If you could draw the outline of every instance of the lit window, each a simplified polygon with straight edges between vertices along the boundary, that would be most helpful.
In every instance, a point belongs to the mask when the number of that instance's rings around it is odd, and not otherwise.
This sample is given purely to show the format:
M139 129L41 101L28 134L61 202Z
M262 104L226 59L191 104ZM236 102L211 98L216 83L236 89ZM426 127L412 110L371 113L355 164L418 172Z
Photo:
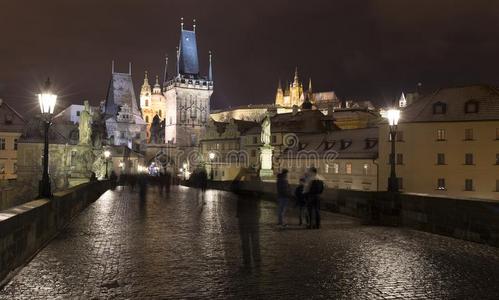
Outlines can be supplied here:
M474 160L473 155L472 153L466 153L465 156L465 165L472 165L474 164Z
M473 191L473 180L471 179L465 179L465 191Z
M325 171L324 169L325 173L329 173L329 165L327 164L325 164Z
M337 163L333 163L333 172L334 174L338 174L339 172L339 164Z
M472 128L469 128L465 129L465 138L463 139L468 140L473 140L473 130Z
M5 138L0 138L0 150L5 150L6 143Z
M445 190L446 188L445 183L445 179L443 178L438 178L437 181L437 189L440 190Z
M443 153L437 153L437 164L440 165L445 165L445 154Z
M446 140L446 133L445 129L437 129L437 141L442 141Z
M352 164L350 163L346 163L345 168L346 175L347 174L352 174Z

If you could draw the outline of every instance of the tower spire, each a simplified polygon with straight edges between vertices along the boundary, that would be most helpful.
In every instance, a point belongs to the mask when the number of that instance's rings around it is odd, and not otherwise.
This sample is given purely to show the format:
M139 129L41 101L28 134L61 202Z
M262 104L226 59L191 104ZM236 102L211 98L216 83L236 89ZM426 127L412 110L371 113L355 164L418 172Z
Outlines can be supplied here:
M181 30L185 29L184 28L184 19L185 18L181 17L181 21L180 26L181 24Z
M193 30L195 33L196 29L196 19L193 19Z
M299 84L298 68L298 67L295 68L295 72L293 86L298 86Z
M311 93L312 93L312 80L310 76L309 81L308 92Z
M129 62L129 73L128 71L129 75L131 75L132 64L133 63Z
M112 60L112 74L114 74L114 60Z
M167 75L168 59L168 54L165 54L165 63L164 72L163 81L163 85L165 85L167 80Z
M144 81L144 85L149 83L148 80L148 72L146 69L145 74Z
M179 65L180 55L179 48L177 45L176 49L177 59L176 69L177 67L177 76L178 76L180 71L179 70Z
M212 64L212 52L210 49L209 54L209 72L208 77L209 81L213 81Z

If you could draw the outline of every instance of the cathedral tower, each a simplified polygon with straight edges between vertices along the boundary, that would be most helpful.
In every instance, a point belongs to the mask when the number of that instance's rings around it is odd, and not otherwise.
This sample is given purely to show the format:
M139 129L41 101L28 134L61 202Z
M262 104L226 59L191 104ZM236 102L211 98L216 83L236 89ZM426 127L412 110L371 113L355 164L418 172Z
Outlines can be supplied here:
M167 82L164 88L164 94L166 98L165 133L165 142L173 144L182 147L188 147L197 146L200 138L204 133L209 120L210 108L210 98L213 92L214 85L212 80L211 53L210 54L210 60L209 73L208 77L200 75L195 24L192 30L185 29L182 21L181 25L179 46L177 52L177 72L175 77Z

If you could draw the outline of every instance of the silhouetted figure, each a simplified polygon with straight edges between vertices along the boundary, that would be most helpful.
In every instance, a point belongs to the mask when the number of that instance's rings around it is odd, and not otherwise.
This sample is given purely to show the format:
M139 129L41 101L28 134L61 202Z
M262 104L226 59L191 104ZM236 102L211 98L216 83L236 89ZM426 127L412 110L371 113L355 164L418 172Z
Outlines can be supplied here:
M297 206L299 210L299 224L300 226L304 223L302 223L303 215L304 215L306 211L305 209L306 205L306 201L304 193L304 189L305 179L300 177L299 184L295 190L295 194L296 204L295 206ZM307 225L309 225L309 219L307 216L306 219Z
M276 181L277 186L278 208L278 225L287 226L284 222L284 215L289 201L290 189L287 177L288 171L287 169L283 169L282 172L277 175L277 183Z
M246 268L251 268L253 262L253 267L259 267L261 258L260 257L259 234L260 203L258 200L241 197L237 197L237 215L241 241L243 263Z
M139 191L139 195L140 201L144 201L146 200L147 192L147 177L144 175L140 175L138 179Z
M91 181L89 182L93 182L97 181L96 173L95 172L91 172L91 175L89 180Z
M320 196L324 189L324 184L322 180L317 177L317 171L315 167L310 167L304 189L304 193L306 197L308 213L309 214L310 222L307 228L320 228ZM313 220L315 217L315 227L313 224Z
M117 184L117 176L115 172L113 171L115 170L111 171L111 173L109 177L111 185L111 189L114 190L116 188Z
M135 188L137 181L137 176L135 175L129 175L127 176L129 187L130 185L130 190L133 191L135 190Z

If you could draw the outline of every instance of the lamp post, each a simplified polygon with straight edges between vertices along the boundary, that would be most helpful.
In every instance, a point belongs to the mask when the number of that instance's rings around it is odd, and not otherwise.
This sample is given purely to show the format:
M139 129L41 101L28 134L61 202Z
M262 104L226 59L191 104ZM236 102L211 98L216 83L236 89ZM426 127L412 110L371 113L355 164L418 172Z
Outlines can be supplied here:
M213 163L213 159L214 160L216 156L214 152L210 152L209 154L210 168L210 180L213 181L214 179Z
M50 180L48 170L49 148L49 128L51 124L51 117L53 113L57 99L57 95L53 94L51 90L51 85L50 80L48 77L44 87L44 88L38 96L39 103L41 112L41 116L43 120L44 124L44 147L43 170L42 179L39 185L39 191L40 197L44 197L47 198L52 196L51 191Z
M108 164L109 158L111 154L112 153L108 150L105 150L104 153L104 155L106 163L106 167L105 178L108 179Z
M400 110L396 109L390 109L387 113L387 117L389 125L390 139L391 144L390 161L390 175L388 183L388 192L398 192L398 180L396 175L395 158L395 144L397 129L398 122L400 118Z

